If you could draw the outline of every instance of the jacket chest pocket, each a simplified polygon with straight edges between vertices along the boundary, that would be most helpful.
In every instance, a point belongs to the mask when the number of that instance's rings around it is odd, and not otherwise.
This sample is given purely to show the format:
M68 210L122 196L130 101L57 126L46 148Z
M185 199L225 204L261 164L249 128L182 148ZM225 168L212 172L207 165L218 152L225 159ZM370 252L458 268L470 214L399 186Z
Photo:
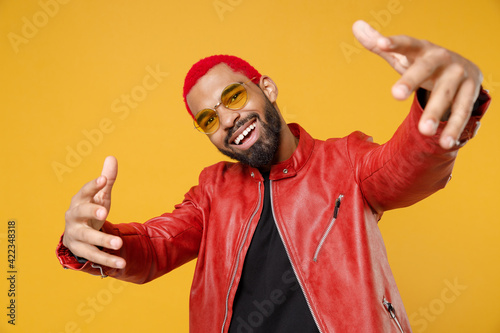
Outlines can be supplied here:
M316 248L313 257L313 262L317 262L321 249L323 246L334 225L339 213L341 204L344 197L344 195L340 194L336 200L332 219L330 221L325 231L324 231Z

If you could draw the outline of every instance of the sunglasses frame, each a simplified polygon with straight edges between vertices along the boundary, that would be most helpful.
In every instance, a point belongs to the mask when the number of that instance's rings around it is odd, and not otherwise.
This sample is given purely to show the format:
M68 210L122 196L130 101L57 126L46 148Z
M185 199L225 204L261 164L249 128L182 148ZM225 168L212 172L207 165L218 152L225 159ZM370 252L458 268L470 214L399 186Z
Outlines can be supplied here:
M241 85L245 91L247 95L246 101L245 102L241 107L233 109L225 105L223 106L229 110L234 111L240 110L244 108L248 102L249 99L248 94L248 90L244 87L248 82L252 81L256 78L254 76L253 78L248 80L244 82L236 82L229 84L225 86L221 93L220 100L213 108L205 108L201 110L196 114L198 114L206 110L210 110L214 111L217 118L218 123L215 129L209 132L206 132L202 130L198 123L196 119L196 116L193 120L194 126L196 130L207 135L215 133L220 127L220 117L218 113L217 109L221 104L222 106L222 98L224 91L231 86L235 84Z

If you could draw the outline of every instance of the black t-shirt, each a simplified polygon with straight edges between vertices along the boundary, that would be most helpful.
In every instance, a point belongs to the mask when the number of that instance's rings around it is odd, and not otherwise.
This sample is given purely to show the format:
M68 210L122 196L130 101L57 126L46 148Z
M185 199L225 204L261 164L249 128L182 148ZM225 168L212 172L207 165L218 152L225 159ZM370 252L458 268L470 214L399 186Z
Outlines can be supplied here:
M262 214L252 239L244 264L241 279L239 283L233 306L233 313L229 333L288 332L299 332L304 333L319 332L293 270L276 226L272 213L270 193L269 173L263 174L265 191Z

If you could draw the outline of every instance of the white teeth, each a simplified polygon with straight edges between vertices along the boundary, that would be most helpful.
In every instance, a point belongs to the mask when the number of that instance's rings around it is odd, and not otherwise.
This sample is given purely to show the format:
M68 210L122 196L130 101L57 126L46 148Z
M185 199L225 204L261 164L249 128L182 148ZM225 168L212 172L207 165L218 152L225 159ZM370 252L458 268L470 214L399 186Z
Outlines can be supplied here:
M234 141L235 144L238 145L239 145L240 142L256 127L255 123L253 123L247 127Z

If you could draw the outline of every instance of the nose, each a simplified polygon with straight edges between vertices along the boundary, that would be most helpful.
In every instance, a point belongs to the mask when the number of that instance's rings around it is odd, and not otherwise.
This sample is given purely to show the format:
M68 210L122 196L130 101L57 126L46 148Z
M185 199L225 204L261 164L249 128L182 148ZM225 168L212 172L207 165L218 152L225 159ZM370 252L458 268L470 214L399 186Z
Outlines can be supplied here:
M231 110L222 105L223 104L219 105L217 109L219 117L220 123L220 125L223 130L227 130L235 125L240 116L240 115L238 111Z

